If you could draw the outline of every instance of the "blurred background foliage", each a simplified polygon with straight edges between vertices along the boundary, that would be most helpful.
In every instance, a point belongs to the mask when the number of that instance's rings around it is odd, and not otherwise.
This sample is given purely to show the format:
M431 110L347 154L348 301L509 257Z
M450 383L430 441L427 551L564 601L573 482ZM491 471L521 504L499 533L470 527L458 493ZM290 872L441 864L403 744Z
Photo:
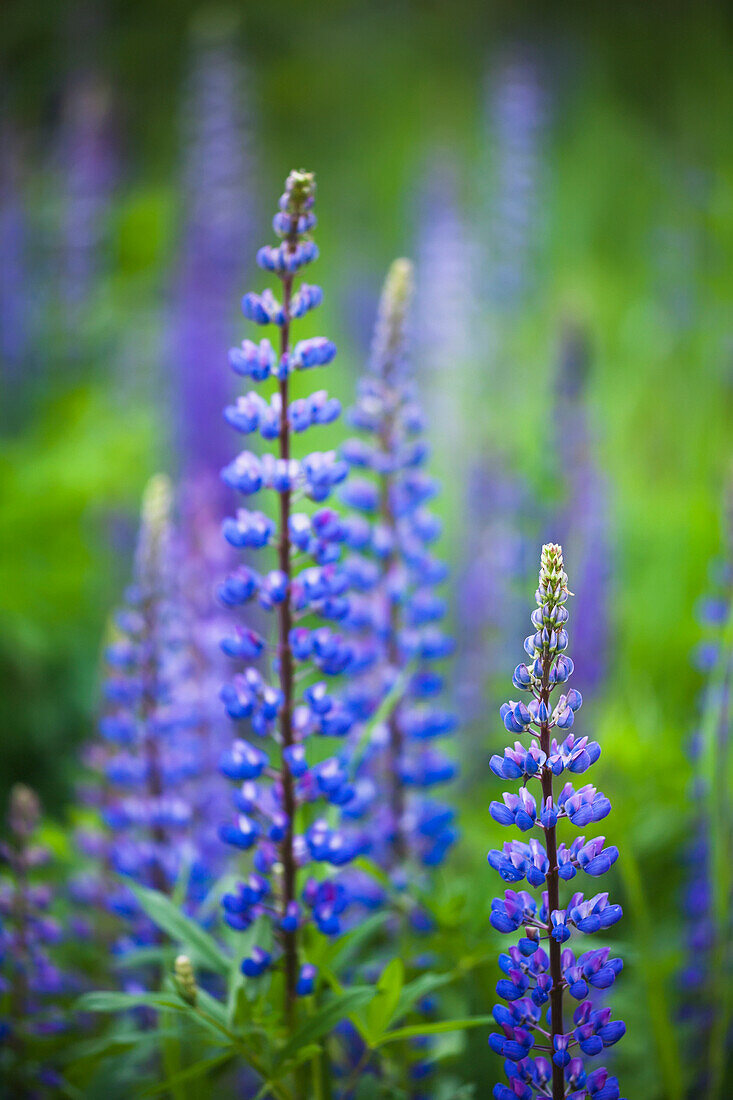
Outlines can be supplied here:
M240 292L257 285L253 248L268 238L265 213L291 165L312 166L319 176L319 280L327 295L319 326L339 345L341 370L328 381L347 403L365 358L380 279L395 254L415 256L422 303L414 319L418 377L433 418L460 656L465 662L483 627L460 619L460 590L470 570L465 551L505 506L471 486L470 471L497 461L515 480L507 498L518 533L530 545L529 564L516 571L522 616L529 612L539 543L553 537L567 479L561 439L574 437L580 414L608 507L607 657L588 704L582 727L604 745L598 781L615 805L607 830L621 849L616 885L626 904L627 971L618 996L630 1026L617 1058L629 1097L680 1097L679 1060L663 1000L681 955L679 847L690 826L690 765L685 752L702 680L689 655L702 634L694 611L726 542L725 489L730 476L733 399L733 117L732 19L725 4L543 4L251 0L222 8L181 0L72 3L10 1L3 10L0 214L3 383L0 470L0 655L3 686L3 788L20 779L37 787L54 816L66 814L80 745L93 729L99 649L107 615L129 573L137 503L146 478L158 468L179 468L176 386L181 359L172 338L184 312L210 310L206 287L182 300L177 284L195 211L190 188L205 196L210 164L197 146L191 76L202 43L217 41L236 70L243 157L233 195L247 227L232 257L229 300L218 302L221 350L197 364L202 373L226 372L226 348L245 334L236 310ZM493 648L501 667L480 666L486 683L459 750L472 764L460 787L464 841L444 873L445 906L457 892L477 942L486 934L486 908L498 885L485 863L485 850L500 839L485 810L497 787L484 765L506 740L495 709L522 654L519 631ZM569 329L582 333L587 374L581 412L558 399L558 373ZM470 1011L482 1012L492 1003L493 965L472 985ZM465 1038L475 1067L491 1058L481 1032Z

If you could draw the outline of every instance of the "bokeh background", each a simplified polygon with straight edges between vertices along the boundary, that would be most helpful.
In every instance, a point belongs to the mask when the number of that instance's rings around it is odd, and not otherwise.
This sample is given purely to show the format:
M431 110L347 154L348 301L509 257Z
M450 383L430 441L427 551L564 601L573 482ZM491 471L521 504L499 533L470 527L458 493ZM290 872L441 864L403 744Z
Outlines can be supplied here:
M109 611L129 576L139 496L152 472L223 463L236 447L217 411L227 391L226 349L245 334L238 298L258 281L254 261L284 176L293 165L315 169L319 182L319 281L327 295L318 326L340 346L329 388L348 403L366 356L380 282L392 257L408 254L418 265L413 342L420 385L431 416L458 654L452 683L465 720L458 743L463 840L444 873L445 899L461 894L475 942L488 937L487 909L499 885L484 852L504 839L485 811L498 788L485 763L506 741L497 713L521 651L541 541L562 538L576 601L571 649L586 702L582 726L604 745L596 779L615 804L606 832L622 851L613 882L627 912L618 943L628 964L616 999L630 1026L615 1063L630 1099L685 1096L685 844L700 817L699 757L691 749L710 652L707 594L729 585L733 383L733 20L726 4L543 4L251 0L223 7L187 1L10 2L4 4L0 82L0 431L0 666L2 677L2 794L17 779L33 784L58 822L66 821L81 745L93 730L101 641ZM473 1033L455 1052L475 1068L457 1080L495 1080L483 1034ZM466 995L472 1012L490 1009L495 972L486 967Z

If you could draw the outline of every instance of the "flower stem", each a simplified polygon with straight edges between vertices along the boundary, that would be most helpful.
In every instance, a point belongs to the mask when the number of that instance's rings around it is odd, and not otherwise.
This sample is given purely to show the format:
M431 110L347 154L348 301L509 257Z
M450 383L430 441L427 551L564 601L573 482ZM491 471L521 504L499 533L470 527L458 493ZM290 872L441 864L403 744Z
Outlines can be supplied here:
M163 792L163 786L158 747L155 734L150 730L157 705L157 685L158 677L156 653L157 620L154 597L150 596L143 601L142 611L145 627L145 636L148 640L149 648L149 655L144 672L144 685L141 702L142 722L144 732L143 751L146 762L147 787L149 796L154 800L159 800ZM166 848L167 840L165 829L160 825L152 825L150 832L158 853L153 862L151 870L152 886L158 891L165 894L170 894L169 885L161 863L160 854Z
M393 837L391 845L391 866L399 864L406 855L403 829L404 805L404 786L399 773L403 750L403 740L399 714L400 702L398 698L390 712L388 720L390 758L387 779L390 791L390 807L393 819ZM401 664L398 643L400 620L398 604L389 595L389 575L397 556L394 548L383 562L382 570L389 634L387 649L387 659L390 667L397 671ZM390 483L388 475L383 475L381 480L380 503L380 514L385 525L396 538L396 525L390 498ZM389 436L391 425L387 426L382 444L385 454L389 451Z
M283 697L280 719L281 746L283 753L281 760L281 776L284 812L288 816L285 835L280 845L280 853L283 870L282 896L281 900L283 917L296 894L296 866L293 849L294 827L296 804L293 778L283 751L293 744L292 720L294 688L294 667L290 641L290 632L292 628L292 609L290 599L291 575L290 532L291 491L287 489L279 493L279 517L280 535L278 547L279 570L287 577L287 595L279 606L278 623L278 646L280 686ZM286 1017L292 1026L293 1021L298 969L297 932L283 932L285 967L285 1005ZM290 461L290 430L288 418L289 390L287 376L278 383L281 402L279 433L279 458L286 463ZM283 307L285 319L281 329L280 353L281 359L289 353L289 319L293 277L286 275L283 279Z
M552 935L551 913L559 908L559 871L557 851L556 825L544 828L546 839L546 849L549 865L546 876L548 897L548 909L547 928L549 940L550 974L552 981L550 996L552 1037L563 1034L563 1001L561 946ZM546 652L543 656L543 672L539 699L549 711L551 655ZM552 1100L563 1100L565 1089L563 1068L552 1061ZM542 786L543 802L553 798L553 774L546 763L542 770ZM550 754L550 732L549 721L545 721L540 728L540 746L547 758Z

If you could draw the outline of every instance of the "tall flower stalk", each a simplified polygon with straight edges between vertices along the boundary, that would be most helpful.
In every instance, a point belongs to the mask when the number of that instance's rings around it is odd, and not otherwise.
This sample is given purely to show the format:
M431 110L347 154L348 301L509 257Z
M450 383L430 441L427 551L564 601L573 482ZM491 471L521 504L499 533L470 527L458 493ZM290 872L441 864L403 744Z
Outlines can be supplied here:
M332 362L337 349L322 336L292 343L291 323L321 303L321 288L294 281L300 269L317 258L318 251L311 238L315 184L313 174L296 170L289 175L273 225L281 243L258 250L258 265L280 278L281 302L269 291L246 294L241 305L246 318L261 325L274 324L280 332L277 350L266 339L257 344L247 340L229 353L234 371L257 382L276 381L270 401L251 391L225 410L227 422L244 434L256 432L276 443L276 453L259 457L246 449L221 472L225 483L248 498L266 488L275 492L275 516L242 508L223 525L226 539L237 548L274 551L276 568L261 574L243 563L219 588L220 598L232 608L254 600L275 619L272 642L244 624L221 643L225 654L246 665L221 692L228 713L235 721L248 721L255 736L266 740L274 758L254 744L237 738L222 760L223 774L243 784L235 795L237 818L221 826L221 839L243 849L255 848L254 873L223 899L225 918L234 928L245 929L262 917L258 929L267 939L256 944L241 965L246 976L254 979L276 964L284 972L284 1013L290 1027L294 1023L296 997L313 993L316 971L302 956L301 930L309 922L325 935L336 935L350 895L342 881L310 877L303 883L300 871L311 861L343 866L368 847L363 835L338 828L331 816L316 817L307 807L319 801L343 808L355 796L344 754L317 762L318 749L307 759L306 746L312 735L346 736L354 723L354 713L318 675L333 678L361 664L357 645L315 619L340 622L348 612L348 578L337 561L352 536L348 525L331 507L296 513L293 505L303 497L320 505L346 476L349 467L333 451L294 458L293 435L316 425L329 425L340 413L340 404L322 391L293 400L294 372ZM270 667L261 671L253 662L269 659Z
M524 480L510 469L501 455L488 453L472 465L466 485L464 508L465 521L457 579L458 648L455 694L464 732L461 754L469 772L485 760L483 747L476 735L477 724L483 723L488 701L490 709L503 698L503 682L496 674L510 659L510 640L520 630L524 615L523 589L530 572L536 539L530 536L537 507Z
M429 550L441 532L440 523L424 506L437 493L438 485L424 470L429 453L408 354L407 329L413 290L413 274L411 262L400 258L392 264L382 292L368 373L361 382L358 401L349 414L350 422L367 436L346 442L341 453L350 465L369 474L368 478L350 479L342 495L345 501L364 515L367 522L360 554L346 563L356 585L365 594L352 600L350 623L378 640L378 659L356 686L373 712L404 676L399 695L387 714L385 743L371 745L366 763L375 788L383 793L376 800L374 825L381 839L374 854L390 870L400 869L414 856L427 867L440 863L456 837L452 808L411 794L416 790L425 791L454 777L457 768L449 758L426 744L456 728L455 715L424 702L439 695L443 680L430 666L452 653L453 642L437 625L446 613L446 602L434 589L447 575L446 567Z
M152 478L144 494L134 579L115 623L116 636L106 651L108 674L104 687L106 709L100 721L101 742L90 755L100 774L97 788L91 787L91 801L99 806L106 832L99 836L82 833L79 840L109 871L169 895L185 868L187 879L186 908L201 898L220 869L222 852L211 818L216 795L218 756L225 743L216 739L221 729L213 724L206 696L212 689L204 642L198 636L201 612L195 601L202 584L190 568L172 518L173 494L167 477ZM132 943L149 943L157 935L125 885L110 890L101 867L98 874L80 876L73 885L77 901L99 901L127 921Z
M69 1027L69 1013L61 1011L59 1001L77 989L76 982L52 961L52 950L63 938L62 926L50 915L53 893L49 886L39 881L37 871L50 860L50 852L36 840L40 822L40 803L35 793L21 783L11 789L7 839L0 844L0 1061L9 1095L28 1098L38 1095L38 1087L58 1087L62 1080L52 1067L38 1063L31 1048L36 1039L56 1034ZM10 1059L3 1054L6 1046L10 1048Z
M682 1015L688 1034L688 1063L692 1069L689 1096L722 1097L730 1071L731 979L733 956L731 949L731 907L733 888L729 857L732 839L730 797L727 783L731 756L731 694L733 674L733 575L731 540L733 515L729 515L724 561L717 562L715 591L701 601L698 614L705 628L704 638L696 648L695 658L700 670L707 674L699 725L689 747L694 769L690 795L695 811L691 837L685 853L686 878L683 902L687 956L678 980L682 994Z
M458 485L464 480L470 448L466 446L467 404L476 394L474 366L485 353L476 339L479 302L474 291L479 257L475 239L461 205L454 158L440 157L424 175L425 183L417 205L419 216L416 239L416 280L414 340L422 379L421 400L426 410L432 438L441 458L450 464ZM444 369L448 361L452 366L450 373Z
M503 309L516 310L524 303L530 289L539 233L539 187L541 172L543 127L546 110L539 72L530 57L520 51L500 59L487 82L486 113L487 143L491 151L491 171L486 175L493 185L490 191L486 221L489 231L488 253L489 295L494 304Z
M608 667L609 641L611 633L612 554L608 480L600 466L594 444L595 437L588 404L588 379L591 366L591 352L588 335L578 324L567 324L562 335L556 382L556 406L553 421L555 427L558 474L563 487L563 499L556 521L568 559L572 564L578 596L574 608L574 634L576 645L576 674L587 690L599 690ZM573 424L573 432L562 429L569 423Z
M567 655L568 588L561 547L549 543L543 547L532 633L524 641L530 664L519 664L513 674L513 686L532 695L528 705L510 700L500 708L506 730L517 735L536 734L528 749L519 741L491 759L491 770L502 779L522 779L520 794L504 793L502 802L491 802L490 813L498 823L528 832L538 828L545 840L511 841L488 855L489 862L509 884L526 879L533 888L544 887L540 905L528 891L507 889L503 898L492 901L491 925L502 933L523 932L517 944L499 958L505 976L497 983L497 993L510 1006L494 1005L494 1017L502 1031L490 1035L490 1047L504 1057L509 1086L495 1085L494 1100L530 1100L534 1097L619 1100L618 1082L602 1067L587 1073L581 1055L592 1057L619 1040L626 1030L622 1021L611 1021L610 1008L595 1009L588 993L611 986L622 967L622 960L610 958L609 948L592 949L577 956L564 945L575 931L588 934L611 926L622 917L622 909L601 892L588 899L576 892L562 908L559 885L574 878L580 870L594 878L608 871L618 857L618 850L600 837L558 843L557 823L564 819L579 828L602 820L610 811L609 799L589 784L576 790L569 781L556 793L554 780L565 772L583 773L600 757L599 744L569 732L560 743L551 731L569 731L583 699L575 689L564 690L553 705L551 695L573 673L573 663ZM572 1014L573 1027L566 1031L566 997L580 1002ZM538 798L528 790L533 778L539 785ZM544 1022L541 1008L550 1003Z
M187 482L204 482L214 512L222 504L223 486L217 480L218 469L227 461L226 439L221 431L221 409L232 397L232 388L225 373L202 369L202 364L215 363L230 334L230 311L244 260L252 243L253 191L252 153L245 102L246 75L228 20L218 13L198 24L192 37L192 54L181 122L184 144L182 163L182 226L180 255L176 264L171 372L177 414L177 441L182 472Z

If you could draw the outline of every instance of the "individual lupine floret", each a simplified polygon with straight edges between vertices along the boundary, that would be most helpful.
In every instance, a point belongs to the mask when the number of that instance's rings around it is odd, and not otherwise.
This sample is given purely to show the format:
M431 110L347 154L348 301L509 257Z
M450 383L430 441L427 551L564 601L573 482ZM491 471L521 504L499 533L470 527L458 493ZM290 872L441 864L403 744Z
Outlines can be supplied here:
M622 1021L611 1021L610 1011L586 1000L591 988L608 989L622 968L621 959L611 959L608 948L586 951L577 957L565 944L575 931L588 934L613 926L622 916L621 906L611 903L605 891L587 898L579 891L561 908L559 891L560 879L571 880L581 871L595 879L609 870L619 856L617 848L605 845L605 838L576 837L569 845L557 842L557 823L564 818L577 828L602 819L611 810L608 799L589 784L576 790L570 781L556 794L553 780L565 771L585 771L601 754L597 743L568 734L560 745L551 735L552 728L568 729L583 701L578 691L565 688L553 704L552 691L566 683L574 667L564 652L568 646L566 602L569 594L560 546L549 544L543 547L536 610L532 615L534 631L524 641L530 663L517 666L513 678L514 687L531 695L528 703L509 701L500 708L506 730L514 734L538 734L527 749L520 741L491 759L491 768L499 777L523 780L518 794L507 792L490 806L491 816L502 825L515 825L526 833L539 828L543 840L511 841L489 853L489 862L508 883L526 879L532 887L544 887L539 903L528 891L509 889L492 903L490 922L499 933L522 932L518 943L499 959L504 975L496 991L511 1007L494 1006L494 1018L502 1030L491 1035L490 1047L504 1058L509 1085L496 1084L493 1094L496 1100L538 1097L619 1100L618 1082L602 1068L588 1075L574 1049L591 1058L620 1039L626 1030ZM564 993L582 1002L573 1013L573 1028L566 1032L563 1011ZM528 789L532 779L540 785L536 796ZM548 1004L546 1021L542 1020L543 1005ZM550 1046L536 1040L546 1035Z
M344 565L357 589L345 624L358 638L362 633L378 638L378 659L358 680L353 690L367 714L375 712L400 676L410 676L383 725L376 729L359 773L375 794L371 811L376 817L375 833L383 839L373 854L390 871L415 854L425 867L441 863L457 835L451 809L426 800L423 791L454 778L457 765L433 745L434 740L452 733L457 724L454 714L437 708L432 701L442 690L442 679L430 666L452 654L453 642L438 625L446 614L446 602L434 589L446 578L446 567L433 555L432 547L440 533L440 524L424 507L439 488L423 469L430 451L421 434L424 425L408 360L406 332L412 292L412 264L400 259L391 266L381 298L368 372L360 384L358 400L348 419L368 437L347 441L341 453L350 466L364 470L370 477L350 480L343 495L347 503L362 514L367 526L361 547Z
M339 869L370 848L365 831L337 823L357 795L350 781L347 751L316 763L308 742L317 735L346 738L358 716L334 678L368 666L374 658L369 641L355 640L319 621L339 623L348 615L351 581L340 560L345 546L358 544L363 532L328 506L296 513L293 506L301 497L321 506L347 475L348 464L333 451L296 458L291 453L292 437L316 425L329 425L340 413L340 404L322 389L304 399L291 397L295 373L331 362L337 351L323 336L291 343L291 323L321 302L321 289L303 283L296 291L293 277L319 253L309 234L317 222L313 213L315 182L310 172L291 172L273 224L281 243L259 249L258 264L280 278L282 293L245 294L242 304L244 316L258 325L274 324L279 330L278 347L246 340L229 354L232 370L257 382L275 382L275 391L268 399L249 392L224 411L229 424L246 435L258 431L265 440L277 440L277 453L258 456L245 450L221 472L226 483L248 497L270 489L276 496L276 517L242 509L224 524L224 536L232 546L276 552L262 573L244 564L222 582L218 594L233 609L254 604L274 619L273 639L238 621L232 634L221 641L224 653L245 665L220 692L227 712L234 721L247 723L262 746L240 736L221 757L222 772L242 785L233 796L237 815L220 826L223 841L253 853L253 874L223 898L224 919L234 928L244 930L260 915L270 919L275 947L254 944L241 966L251 979L282 963L285 974L285 1016L292 1023L295 998L313 993L317 977L315 967L302 959L301 931L309 921L324 935L337 935L352 897L341 878L302 879L307 864L325 863ZM312 814L305 829L303 806L334 806L334 820Z
M51 853L36 840L40 819L40 803L34 792L21 783L11 789L7 839L0 843L0 1049L9 1095L30 1096L39 1085L50 1087L62 1084L59 1075L50 1066L39 1064L31 1047L35 1039L61 1033L70 1026L71 1017L64 1000L78 989L78 984L72 976L62 971L53 961L53 948L64 939L64 930L51 914L53 894L51 888L38 880L37 871L48 863Z

